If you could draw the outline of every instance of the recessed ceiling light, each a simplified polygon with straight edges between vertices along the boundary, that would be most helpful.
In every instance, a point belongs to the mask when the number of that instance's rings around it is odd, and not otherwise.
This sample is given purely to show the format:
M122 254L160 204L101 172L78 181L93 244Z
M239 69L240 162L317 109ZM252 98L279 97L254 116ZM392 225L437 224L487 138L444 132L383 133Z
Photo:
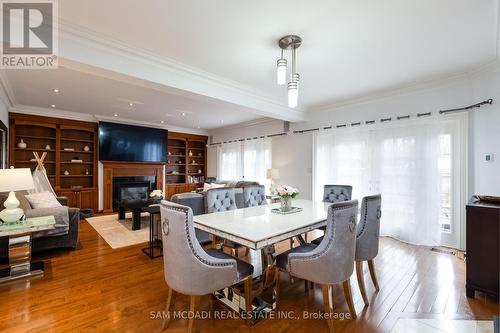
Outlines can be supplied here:
M135 105L133 103L129 103L127 104L131 107Z
M164 121L162 119L161 124L164 124Z
M57 106L54 104L52 104L51 107L54 108Z
M59 93L61 91L57 88L55 88L51 90L55 93Z
M117 115L115 112L114 117L118 117L118 113Z
M184 112L182 112L181 115L184 116L187 114Z

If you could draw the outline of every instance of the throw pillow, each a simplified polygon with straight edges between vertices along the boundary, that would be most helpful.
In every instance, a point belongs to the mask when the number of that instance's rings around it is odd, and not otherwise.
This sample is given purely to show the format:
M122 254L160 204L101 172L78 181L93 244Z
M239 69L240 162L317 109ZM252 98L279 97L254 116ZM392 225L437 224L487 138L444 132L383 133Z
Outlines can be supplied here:
M62 207L62 206L58 201L54 195L54 194L48 191L43 192L27 195L25 197L28 201L33 209L42 208L47 208Z
M225 184L218 184L214 183L208 184L209 183L204 183L203 190L205 193L208 190L216 188L221 188L225 187Z

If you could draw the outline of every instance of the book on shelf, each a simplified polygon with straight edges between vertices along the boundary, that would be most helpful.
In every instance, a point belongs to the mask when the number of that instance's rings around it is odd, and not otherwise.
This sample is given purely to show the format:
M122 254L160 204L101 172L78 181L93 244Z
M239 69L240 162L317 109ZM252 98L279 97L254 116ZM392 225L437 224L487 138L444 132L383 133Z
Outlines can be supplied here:
M83 160L79 159L73 159L69 162L74 163L83 163Z

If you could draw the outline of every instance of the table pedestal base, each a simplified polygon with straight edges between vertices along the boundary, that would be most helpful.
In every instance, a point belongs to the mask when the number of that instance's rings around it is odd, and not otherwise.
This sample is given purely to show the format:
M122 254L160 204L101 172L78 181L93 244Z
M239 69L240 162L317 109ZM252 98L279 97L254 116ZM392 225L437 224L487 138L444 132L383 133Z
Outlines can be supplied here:
M11 281L17 279L43 275L44 271L44 262L39 262L31 263L31 234L21 234L19 235L9 237L9 267L0 271L0 283Z
M12 266L8 268L0 270L0 283L3 283L23 278L27 278L37 276L42 277L44 273L44 262L35 262L33 263L29 263L27 269L26 267L20 268L21 267Z

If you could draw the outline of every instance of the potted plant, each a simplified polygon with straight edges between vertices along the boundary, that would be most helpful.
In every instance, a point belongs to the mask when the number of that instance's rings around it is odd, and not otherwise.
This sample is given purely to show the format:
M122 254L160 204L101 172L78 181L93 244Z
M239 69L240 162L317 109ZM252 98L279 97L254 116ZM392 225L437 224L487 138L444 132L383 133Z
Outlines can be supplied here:
M161 199L162 201L164 197L164 194L162 190L153 190L150 194L150 198L153 203L160 203Z
M283 185L279 187L278 187L276 191L278 196L280 197L281 205L281 210L284 211L290 211L292 207L291 205L292 199L298 197L299 193L298 189L295 188L287 185Z

